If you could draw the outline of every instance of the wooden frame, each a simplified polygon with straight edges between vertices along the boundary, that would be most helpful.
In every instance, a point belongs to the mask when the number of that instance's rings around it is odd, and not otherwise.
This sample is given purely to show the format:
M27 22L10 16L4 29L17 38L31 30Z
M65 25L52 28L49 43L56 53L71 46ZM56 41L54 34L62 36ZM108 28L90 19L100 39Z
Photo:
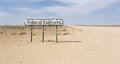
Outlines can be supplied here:
M58 42L58 26L63 26L63 20L61 19L28 19L24 21L24 25L26 26L30 26L31 28L31 36L30 40L32 43L33 39L33 26L42 26L42 42L45 42L45 35L44 37L45 31L44 33L45 29L44 27L47 26L55 26L56 28L56 42ZM45 24L45 22L46 22L46 23ZM50 23L50 24L49 25L49 23Z

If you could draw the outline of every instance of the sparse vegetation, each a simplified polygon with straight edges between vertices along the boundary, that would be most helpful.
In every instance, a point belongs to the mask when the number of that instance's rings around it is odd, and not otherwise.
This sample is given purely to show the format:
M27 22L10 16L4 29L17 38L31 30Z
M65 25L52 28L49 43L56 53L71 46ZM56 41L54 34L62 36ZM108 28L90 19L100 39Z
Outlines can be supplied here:
M66 32L61 35L69 35L69 32Z
M67 31L67 29L63 29L62 31Z
M24 35L28 33L25 32L21 32L20 35Z
M0 32L0 34L3 34L3 32Z
M62 29L62 34L60 35L69 35L69 31L68 33L67 29Z
M80 28L79 31L82 31Z

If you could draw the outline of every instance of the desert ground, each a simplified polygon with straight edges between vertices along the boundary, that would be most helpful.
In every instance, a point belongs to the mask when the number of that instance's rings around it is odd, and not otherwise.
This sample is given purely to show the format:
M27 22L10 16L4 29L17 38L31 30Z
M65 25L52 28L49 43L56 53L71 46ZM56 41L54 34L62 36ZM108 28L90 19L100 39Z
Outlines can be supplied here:
M35 27L34 25L33 30L33 42L30 41L31 38L30 37L31 32L30 31L30 27L28 26L0 26L0 64L119 64L120 62L120 27L118 26L77 26L67 25L69 26L59 26L58 34L59 36L59 41L57 44L55 41L55 35L56 35L55 31L55 27L52 26L48 27L50 26L45 27L45 41L43 44L42 39L42 27L39 26Z

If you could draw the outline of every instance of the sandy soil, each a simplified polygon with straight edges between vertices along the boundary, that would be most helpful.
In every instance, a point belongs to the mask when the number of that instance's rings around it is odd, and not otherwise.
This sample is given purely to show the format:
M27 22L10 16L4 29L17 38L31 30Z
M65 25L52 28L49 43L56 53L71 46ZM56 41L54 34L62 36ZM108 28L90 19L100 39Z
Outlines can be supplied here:
M29 27L15 26L1 26L0 29L0 64L119 64L120 62L120 27L101 27L91 26L93 27L85 26L69 26L59 27L59 41L62 41L57 43L55 42L46 42L48 41L55 41L55 27L46 27L45 31L45 40L47 41L43 43L41 38L42 32L42 28L40 27L34 27L33 32L33 41L31 44L30 39L30 29Z

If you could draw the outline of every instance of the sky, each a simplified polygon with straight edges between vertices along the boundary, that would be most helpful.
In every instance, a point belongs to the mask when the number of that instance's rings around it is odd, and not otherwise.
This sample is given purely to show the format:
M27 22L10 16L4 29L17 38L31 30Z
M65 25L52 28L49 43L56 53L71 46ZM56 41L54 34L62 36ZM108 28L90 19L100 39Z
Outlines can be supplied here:
M120 24L120 0L1 0L0 3L0 25L24 25L24 20L27 19L63 19L65 24L78 25L99 25L104 24L102 25L109 24Z

